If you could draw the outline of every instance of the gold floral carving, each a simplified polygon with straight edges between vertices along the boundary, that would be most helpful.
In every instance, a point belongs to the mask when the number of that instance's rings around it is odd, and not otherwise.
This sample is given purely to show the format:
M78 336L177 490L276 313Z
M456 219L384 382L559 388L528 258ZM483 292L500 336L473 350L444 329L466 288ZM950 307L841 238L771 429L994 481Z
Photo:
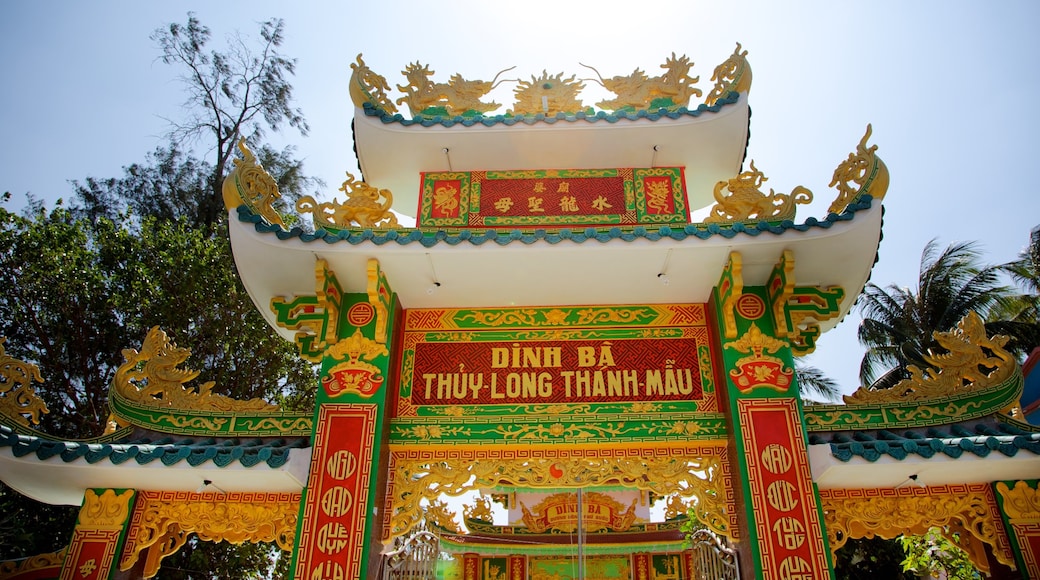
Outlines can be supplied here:
M670 520L685 516L686 516L689 510L689 505L685 502L684 502L682 497L678 495L673 495L668 498L665 506L664 517L666 520Z
M585 457L567 455L562 457L496 457L490 454L482 458L459 456L454 457L418 458L393 457L391 461L390 518L387 539L406 534L423 519L422 500L432 501L442 495L457 496L473 489L513 486L532 488L572 488L609 485L624 485L650 491L662 496L676 494L693 499L694 510L699 520L718 534L736 539L734 507L728 495L731 483L722 449L713 449L711 454L697 455L671 450L647 451L638 455L627 456Z
M1013 488L1009 488L1005 482L998 482L996 488L1003 498L1003 509L1011 524L1040 523L1040 489L1031 488L1025 481L1017 481Z
M812 353L815 349L815 339L821 334L820 323L832 319L840 314L840 301L845 291L839 286L796 288L795 269L795 259L792 250L784 250L767 283L767 291L775 325L775 336L788 341L795 356L802 356Z
M130 502L134 496L134 490L125 490L119 495L114 489L107 489L100 496L92 489L86 489L84 503L79 514L78 525L82 527L99 528L121 528L128 518L130 511Z
M868 148L866 144L872 132L872 126L868 124L866 131L854 152L835 169L829 188L837 186L839 194L829 207L830 213L840 213L851 203L862 195L870 195L877 200L882 200L886 193L889 183L889 174L887 168L880 158L876 156L877 144Z
M738 331L735 317L736 303L743 294L742 255L738 252L730 252L729 258L723 269L719 284L719 295L721 311L723 322L724 337L728 339L736 339Z
M124 571L131 569L143 554L145 558L144 577L148 579L157 573L162 559L176 552L186 541L192 532L205 541L227 541L234 544L246 542L274 542L283 551L291 551L294 546L300 494L251 494L247 493L205 494L142 492L135 508L130 530L119 568Z
M264 218L269 223L279 225L284 229L285 225L280 215L274 210L273 205L281 196L274 178L259 164L255 156L247 146L244 138L239 138L238 147L243 155L242 159L234 159L234 169L224 180L222 187L222 194L226 209L230 211L244 204L251 210Z
M1013 567L1015 564L1008 539L1000 522L997 505L986 486L945 486L937 488L910 488L867 490L822 490L821 497L830 548L834 553L851 538L894 538L903 534L923 535L931 528L939 528L942 534L951 539L954 534L959 535L959 543L979 570L988 574L989 566L984 545L989 544L998 561Z
M752 82L752 75L750 66L746 58L748 51L741 51L741 44L737 43L734 52L729 58L714 69L711 79L715 84L705 101L708 106L712 105L732 91L741 92L749 92Z
M43 400L38 397L32 385L33 382L43 383L38 366L14 358L7 355L3 345L6 341L5 337L0 337L0 414L11 419L20 425L39 424L41 415L49 412Z
M455 519L456 515L448 506L445 502L438 500L431 500L428 505L424 510L427 522L436 526L454 533L459 533L462 531Z
M198 377L199 372L177 368L190 356L190 350L177 347L162 330L155 326L148 332L140 351L125 348L122 352L126 362L117 369L113 382L113 391L126 400L153 407L171 408L178 409L234 412L239 411L275 411L279 408L261 399L237 400L211 392L215 383L211 381L200 385L197 390L184 384Z
M578 325L599 324L607 322L624 323L631 323L654 314L651 310L643 308L589 308L578 311L578 319L575 324ZM550 313L546 313L547 320Z
M362 181L356 180L351 173L346 172L347 178L339 189L346 194L346 199L342 204L336 201L318 203L312 196L303 196L297 202L296 207L299 212L311 214L316 228L339 228L356 227L380 229L394 228L398 226L397 216L390 211L393 201L393 194L388 190L375 188Z
M731 377L738 388L743 391L759 386L767 386L785 392L791 383L793 371L784 365L782 360L766 353L774 353L787 346L786 342L764 334L753 322L748 331L737 340L723 344L725 348L730 348L749 355L739 359L733 364L736 368L730 371Z
M516 101L512 110L513 115L535 115L541 113L547 116L554 116L558 113L577 112L583 109L582 102L578 99L578 95L585 85L573 75L564 80L562 72L550 77L544 69L542 75L537 78L533 76L530 82L520 80L514 92L516 96Z
M380 356L389 355L386 347L364 336L359 328L349 338L341 340L327 349L326 354L334 359L355 362L374 359Z
M901 381L889 389L871 389L862 387L852 394L844 397L846 404L871 404L887 402L906 402L932 400L980 391L1007 382L1018 370L1017 363L1012 355L1003 348L1009 338L1001 335L987 337L982 319L975 312L969 312L951 332L934 332L934 338L946 352L939 354L929 351L923 358L932 367L923 370L913 365L908 367L910 377Z
M369 258L367 265L367 294L370 304L376 313L375 341L380 344L386 344L388 329L388 310L380 294L381 287L380 283L381 273L380 264L378 260L374 258Z
M714 189L714 196L717 203L711 208L709 217L705 218L705 223L728 223L789 220L795 218L795 205L800 204L809 204L813 198L811 190L797 185L790 194L777 193L771 188L768 195L759 189L767 179L761 171L757 170L754 161L750 162L750 170L740 173L737 177L724 181L718 181Z
M327 393L331 396L337 396L343 393L351 393L369 397L381 387L384 379L378 366L365 361L388 355L387 347L363 335L360 328L356 328L354 333L348 338L340 341L326 349L326 356L336 360L346 360L329 369L322 381Z
M408 82L405 86L397 85L397 89L405 93L405 97L397 99L396 104L407 103L413 117L418 117L430 108L444 108L447 115L453 117L469 112L486 113L499 107L498 103L480 101L484 96L496 87L498 76L514 67L507 68L497 74L490 82L479 80L467 80L456 74L451 77L448 83L435 83L430 79L435 71L429 70L429 65L420 65L418 61L407 65L402 73Z
M666 71L662 76L649 77L641 70L637 68L628 76L615 76L605 80L594 67L582 64L596 73L602 86L615 94L616 98L599 102L596 106L613 111L627 108L637 110L650 110L654 101L667 99L670 103L668 107L687 107L692 96L701 96L703 92L693 86L699 81L699 77L691 77L689 74L693 64L686 55L676 58L674 52L661 67Z
M33 571L48 569L60 569L66 558L68 547L56 552L35 555L25 559L4 561L0 563L0 579L11 578L16 578L23 575L29 578L29 573Z
M489 523L493 523L493 514L489 498L485 495L481 495L476 498L473 506L464 506L463 514L466 520L475 520Z
M366 103L390 113L395 113L398 108L391 102L386 93L390 88L385 78L373 72L364 62L359 52L355 63L351 64L352 73L349 83L349 92L354 105L359 108L363 108Z

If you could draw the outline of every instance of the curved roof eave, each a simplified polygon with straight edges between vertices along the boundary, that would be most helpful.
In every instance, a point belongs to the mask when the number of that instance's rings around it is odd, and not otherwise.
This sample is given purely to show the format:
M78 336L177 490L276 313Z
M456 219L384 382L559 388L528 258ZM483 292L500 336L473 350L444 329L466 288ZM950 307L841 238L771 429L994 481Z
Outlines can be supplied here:
M315 260L326 260L346 292L367 292L367 261L376 258L404 308L444 308L706 302L732 250L743 255L745 286L763 285L785 249L793 250L796 263L795 280L799 286L840 286L846 290L839 316L820 325L825 330L834 326L851 307L870 275L880 239L883 207L866 196L841 214L794 224L719 227L698 225L654 228L561 230L461 231L454 233L411 229L308 234L295 230L286 232L242 208L230 219L230 230L236 264L248 292L268 322L290 341L295 332L277 327L270 306L271 298L315 294Z
M861 487L860 482L868 480L878 483L877 487L898 487L906 485L929 486L951 484L989 483L993 481L1030 479L1040 472L1040 433L1024 430L1012 425L984 421L972 426L955 425L929 428L925 436L920 430L857 432L854 437L844 432L810 436L809 454L813 477L821 489Z
M691 207L705 207L714 202L711 193L716 183L738 174L747 149L750 113L747 93L733 92L712 106L656 112L579 114L560 114L555 116L489 117L407 121L399 115L388 115L372 108L356 109L354 120L355 150L364 180L373 187L390 190L394 198L393 209L407 215L417 215L421 172L450 171L521 170L634 167L684 167Z
M145 444L94 444L53 440L14 434L10 429L0 426L0 480L22 494L45 503L59 505L81 505L85 490L89 488L106 488L198 492L207 480L221 492L300 492L306 485L311 451L309 447L286 447L258 446L247 452L235 452L236 448L221 445ZM218 465L217 455L228 455L226 464ZM206 453L212 447L217 453Z

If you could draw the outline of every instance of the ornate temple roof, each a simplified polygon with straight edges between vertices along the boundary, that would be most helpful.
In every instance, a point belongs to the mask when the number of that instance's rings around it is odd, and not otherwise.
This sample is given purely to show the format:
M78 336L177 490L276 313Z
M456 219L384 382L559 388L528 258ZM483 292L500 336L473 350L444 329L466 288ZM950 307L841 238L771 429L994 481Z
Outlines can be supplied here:
M489 112L499 105L481 100L493 83L466 81L456 74L447 85L434 83L428 65L408 64L402 98L391 100L389 83L358 59L350 85L355 108L355 143L364 183L349 175L342 189L349 199L343 203L301 199L296 209L314 214L315 232L288 228L270 206L277 189L245 148L235 172L225 180L225 201L231 211L230 234L238 270L251 297L272 326L288 340L296 333L276 325L271 300L314 293L314 260L319 257L337 274L345 292L365 292L367 262L374 257L405 308L437 308L464 305L527 306L705 302L732 251L741 252L746 285L762 285L787 249L796 257L793 272L800 285L839 286L845 290L839 315L821 323L824 331L840 321L869 277L881 235L881 199L887 187L887 171L867 143L870 129L830 181L839 191L827 215L797 219L793 207L813 194L797 185L790 195L757 190L767 177L752 164L742 172L748 136L750 68L739 46L732 56L714 70L713 87L699 106L690 99L701 95L686 56L666 59L663 76L650 78L638 71L626 77L599 78L618 98L597 103L600 112L577 101L581 81L548 74L518 84L515 104L502 114ZM515 176L573 174L584 171L656 172L663 168L676 172L680 183L675 219L625 222L640 206L611 221L566 221L574 216L555 216L539 224L538 213L504 222L496 210L466 206L472 213L451 223L429 217L431 177L488 181L472 190L488 197L493 173ZM397 212L420 215L419 228L399 227L394 219L381 219L377 209L391 205ZM739 210L718 203L727 187ZM411 118L396 112L401 103L408 103ZM357 217L357 221L328 221L340 215ZM486 224L523 223L521 227ZM477 93L459 92L473 85Z

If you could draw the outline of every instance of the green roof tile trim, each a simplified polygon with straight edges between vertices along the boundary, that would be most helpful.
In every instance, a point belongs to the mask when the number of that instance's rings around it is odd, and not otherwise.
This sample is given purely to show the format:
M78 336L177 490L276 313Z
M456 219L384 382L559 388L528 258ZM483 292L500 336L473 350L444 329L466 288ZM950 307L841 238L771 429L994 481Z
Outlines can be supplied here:
M653 122L665 117L675 119L686 116L696 117L705 112L717 112L727 105L737 103L740 93L731 90L726 96L718 100L711 106L701 104L694 109L683 107L658 109L652 112L646 110L632 111L621 110L610 113L603 111L591 113L584 111L569 113L562 112L548 116L542 113L531 115L500 115L486 116L480 115L447 117L437 116L408 119L400 114L390 114L368 102L363 104L365 116L378 117L384 124L397 123L405 126L418 125L425 127L437 125L448 127L459 125L468 127L479 124L490 127L498 124L509 126L518 124L532 125L538 123L552 124L558 122L598 122L615 123L621 120L649 119Z
M685 226L647 226L596 228L552 228L497 230L447 230L404 228L387 230L347 229L334 233L323 229L310 233L297 226L287 231L276 225L267 223L259 214L254 214L244 205L237 207L240 222L253 223L258 233L274 233L280 240L298 238L307 244L319 240L329 244L343 242L355 245L370 243L377 245L392 243L404 246L415 243L428 248L443 243L454 246L465 242L476 246L493 243L503 246L515 243L530 244L541 241L555 244L565 241L580 243L595 241L604 243L617 239L628 241L643 239L654 241L668 238L680 241L690 238L708 239L718 235L729 240L742 233L753 236L769 233L779 235L791 230L802 232L818 228L828 229L836 223L853 219L855 213L871 208L872 196L865 195L839 214L830 213L821 221L812 216L800 225L788 220L777 223L762 221L756 224L735 223L731 225L709 224L689 224Z
M833 456L844 463L858 456L873 463L885 455L901 461L911 455L929 458L938 455L958 458L967 453L981 457L998 454L1010 457L1017 455L1020 451L1040 455L1040 433L1026 431L1012 425L997 422L992 424L982 423L972 426L956 425L925 430L896 432L887 430L874 431L840 432L825 436L813 434L809 437L810 444L829 444Z
M288 460L290 450L310 447L309 440L305 438L293 438L269 440L255 439L181 439L165 438L154 440L145 438L119 443L87 443L56 440L16 434L11 428L0 425L0 448L10 448L14 457L22 457L34 454L38 459L45 460L56 456L68 464L80 460L93 464L106 461L118 465L132 460L141 466L158 461L167 466L185 462L193 467L210 462L222 468L235 463L248 467L264 464L272 468L282 467Z
M1019 399L1023 388L1023 380L1020 367L1002 383L976 390L968 389L950 396L918 401L895 401L879 403L850 405L838 404L806 406L804 413L806 428L809 432L827 432L843 430L864 430L896 429L935 426L973 420L996 414Z
M114 388L109 400L110 409L120 418L133 425L146 429L170 434L192 436L245 437L285 437L308 436L313 432L313 412L254 411L232 412L195 410L145 405L124 399Z

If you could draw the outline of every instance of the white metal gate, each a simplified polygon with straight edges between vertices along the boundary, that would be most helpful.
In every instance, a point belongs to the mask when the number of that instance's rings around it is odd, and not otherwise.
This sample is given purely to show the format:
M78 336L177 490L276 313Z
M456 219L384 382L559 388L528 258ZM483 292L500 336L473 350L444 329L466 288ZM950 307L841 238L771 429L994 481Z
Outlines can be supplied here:
M426 530L421 530L412 534L403 540L399 538L395 549L384 556L384 567L383 580L436 580L436 567L440 553L439 540L436 535Z
M726 546L718 536L706 530L698 530L691 535L693 558L693 577L689 580L737 580L739 576L739 569L736 550Z

